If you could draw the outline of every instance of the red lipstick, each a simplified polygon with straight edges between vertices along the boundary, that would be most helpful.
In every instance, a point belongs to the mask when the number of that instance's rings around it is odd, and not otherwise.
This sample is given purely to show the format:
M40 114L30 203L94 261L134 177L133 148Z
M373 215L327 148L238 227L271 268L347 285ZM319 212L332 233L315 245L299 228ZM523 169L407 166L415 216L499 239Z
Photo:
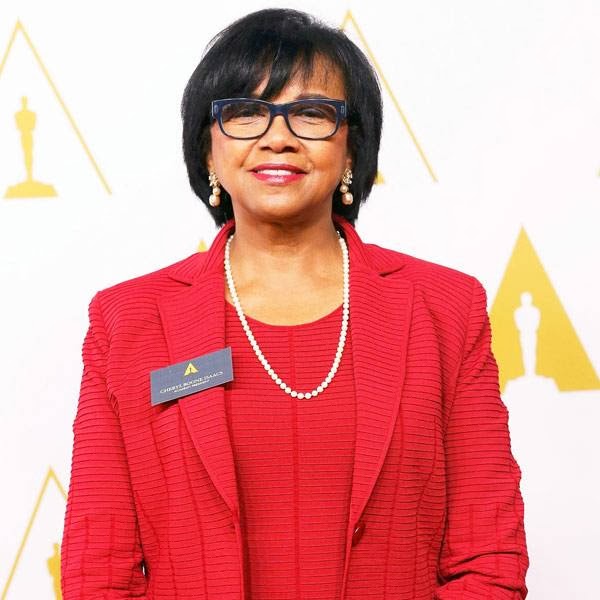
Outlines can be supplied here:
M294 165L286 163L263 163L253 168L252 172L257 179L267 183L280 185L294 182L302 178L306 173L301 169Z

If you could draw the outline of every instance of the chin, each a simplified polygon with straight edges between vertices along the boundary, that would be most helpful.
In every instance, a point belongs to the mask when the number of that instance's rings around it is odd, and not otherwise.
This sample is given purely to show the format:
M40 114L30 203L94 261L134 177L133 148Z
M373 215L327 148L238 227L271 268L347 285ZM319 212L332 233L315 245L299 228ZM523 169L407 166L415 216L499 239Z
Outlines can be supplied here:
M267 220L278 219L293 220L305 218L315 210L315 205L300 203L292 199L279 196L261 200L249 208L248 212L258 219Z
M267 223L282 225L295 225L303 223L308 220L306 211L293 211L271 211L268 213L264 213L257 217L257 220Z

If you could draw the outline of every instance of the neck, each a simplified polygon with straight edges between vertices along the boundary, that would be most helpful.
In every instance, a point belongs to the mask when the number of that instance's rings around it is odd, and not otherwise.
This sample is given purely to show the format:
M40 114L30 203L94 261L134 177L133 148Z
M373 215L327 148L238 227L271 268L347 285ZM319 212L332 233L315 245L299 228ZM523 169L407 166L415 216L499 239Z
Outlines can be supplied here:
M314 277L338 277L341 263L341 253L336 230L330 214L317 222L289 224L285 223L250 223L236 218L235 236L231 245L231 260L234 270L242 280L258 282L267 282L276 280L284 285Z

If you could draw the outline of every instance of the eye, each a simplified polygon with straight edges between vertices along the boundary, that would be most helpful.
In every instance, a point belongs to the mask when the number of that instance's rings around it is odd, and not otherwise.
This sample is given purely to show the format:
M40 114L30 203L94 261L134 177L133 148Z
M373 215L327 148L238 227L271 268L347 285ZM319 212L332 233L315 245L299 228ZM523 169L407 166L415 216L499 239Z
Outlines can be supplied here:
M223 107L222 116L223 120L240 119L249 119L262 116L265 111L263 107L257 104L239 102L241 103L236 103L228 104Z
M324 111L316 107L308 107L306 108L302 108L298 111L299 113L308 116L325 116L325 115Z
M336 117L336 112L333 106L326 104L312 104L300 105L296 106L290 113L293 117L300 118L304 120L317 121L322 120L335 121Z
M245 106L238 108L232 116L239 117L250 116L254 116L259 114L260 112L257 107L253 106Z

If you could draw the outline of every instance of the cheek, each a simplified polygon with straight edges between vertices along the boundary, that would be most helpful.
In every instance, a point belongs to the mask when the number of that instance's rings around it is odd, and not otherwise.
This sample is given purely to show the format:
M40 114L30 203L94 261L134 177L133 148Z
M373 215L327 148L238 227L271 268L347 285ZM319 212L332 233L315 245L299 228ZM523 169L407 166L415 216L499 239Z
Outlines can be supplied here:
M345 139L343 143L339 143L323 149L322 151L314 155L314 159L318 164L321 171L329 173L332 179L337 180L338 176L337 173L342 173L345 167L348 154Z
M236 169L243 168L250 149L250 143L229 138L223 135L220 131L216 132L211 131L211 153L213 162L216 170L220 171L222 177L227 177L228 174L233 174Z

